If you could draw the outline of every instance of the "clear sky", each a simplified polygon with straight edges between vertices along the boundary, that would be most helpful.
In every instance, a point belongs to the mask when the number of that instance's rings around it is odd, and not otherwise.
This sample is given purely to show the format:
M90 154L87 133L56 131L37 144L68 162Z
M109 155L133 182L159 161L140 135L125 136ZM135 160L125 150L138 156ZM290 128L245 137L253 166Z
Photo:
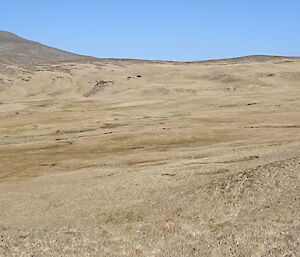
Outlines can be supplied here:
M0 30L7 30L23 37L65 50L77 53L99 57L174 60L183 61L230 57L257 54L300 56L300 0L191 0L62 0L2 0L0 4Z

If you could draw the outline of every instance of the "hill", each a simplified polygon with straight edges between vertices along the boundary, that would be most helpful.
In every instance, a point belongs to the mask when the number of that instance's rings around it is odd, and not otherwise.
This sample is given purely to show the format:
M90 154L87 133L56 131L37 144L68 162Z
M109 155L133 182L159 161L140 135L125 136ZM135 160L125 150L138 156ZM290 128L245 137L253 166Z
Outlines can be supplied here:
M90 59L27 41L9 33L2 33L0 69L0 256L153 256L157 257L224 256L300 256L300 116L300 63L297 58L255 56L190 63L115 59Z
M4 63L17 64L24 64L28 65L46 63L60 62L73 61L87 61L93 58L90 57L75 54L44 45L33 41L27 40L12 33L5 31L0 31L0 62Z

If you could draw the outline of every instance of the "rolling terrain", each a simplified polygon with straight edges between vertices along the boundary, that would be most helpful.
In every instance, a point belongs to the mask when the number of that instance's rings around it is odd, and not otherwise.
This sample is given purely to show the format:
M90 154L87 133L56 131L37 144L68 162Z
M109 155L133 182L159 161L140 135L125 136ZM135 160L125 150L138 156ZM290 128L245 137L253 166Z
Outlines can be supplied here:
M175 62L108 59L99 59L72 54L26 40L7 32L0 32L0 256L236 256L300 256L300 218L300 58L252 56L230 59L183 63Z

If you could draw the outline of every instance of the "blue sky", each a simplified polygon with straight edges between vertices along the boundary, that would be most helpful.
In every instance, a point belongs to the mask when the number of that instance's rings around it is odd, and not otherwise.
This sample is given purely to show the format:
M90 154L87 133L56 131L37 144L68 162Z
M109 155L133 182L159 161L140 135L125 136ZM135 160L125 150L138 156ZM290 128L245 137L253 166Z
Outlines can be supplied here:
M186 61L230 57L257 54L300 56L300 0L211 0L204 1L188 0L109 0L105 1L87 0L2 0L0 7L0 30L7 30L29 39L72 52L99 57L151 59Z

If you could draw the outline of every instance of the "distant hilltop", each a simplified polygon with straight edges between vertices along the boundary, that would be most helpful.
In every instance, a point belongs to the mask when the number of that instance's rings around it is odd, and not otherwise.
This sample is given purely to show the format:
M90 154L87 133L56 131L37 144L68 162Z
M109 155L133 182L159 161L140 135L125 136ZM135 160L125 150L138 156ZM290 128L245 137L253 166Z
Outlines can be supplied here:
M44 45L33 41L27 40L12 33L5 31L0 31L0 62L16 64L39 64L56 62L75 61L86 61L94 58L90 57L75 54Z
M135 62L151 62L155 63L160 62L165 63L163 62L178 63L173 61L138 60L134 59L100 59L98 58L80 55L44 45L40 43L22 38L10 32L0 30L0 63L15 64L24 64L28 65L53 63L62 62L86 62L96 60L126 61ZM299 59L299 57L284 57L280 56L258 55L252 55L248 56L234 58L224 59L207 60L203 61L181 62L179 63L209 63L224 62L229 63L254 62L263 62L276 59L283 61Z

